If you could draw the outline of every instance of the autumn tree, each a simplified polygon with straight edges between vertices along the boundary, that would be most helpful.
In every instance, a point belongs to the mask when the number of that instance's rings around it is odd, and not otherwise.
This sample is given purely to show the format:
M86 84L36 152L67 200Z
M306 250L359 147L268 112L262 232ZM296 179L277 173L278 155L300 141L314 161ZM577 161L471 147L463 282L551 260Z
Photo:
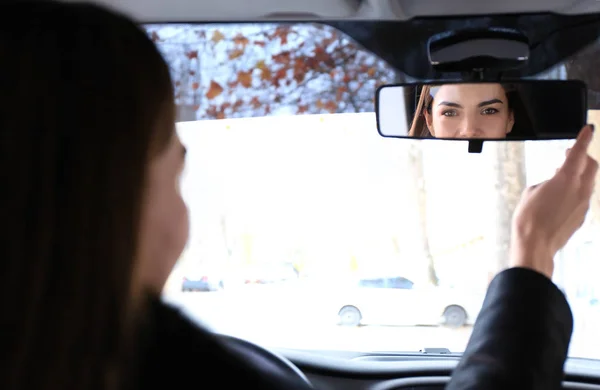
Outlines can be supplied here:
M410 144L408 151L408 161L411 173L410 182L410 187L413 194L413 199L416 201L417 211L416 215L417 219L417 231L419 250L422 257L425 261L427 281L434 286L439 286L439 279L436 271L434 259L430 248L428 232L427 203L426 178L424 170L424 163L422 145L422 141L409 140Z
M597 44L593 44L581 52L570 58L566 64L567 77L570 79L576 79L584 81L587 85L588 91L588 121L595 124L596 128L600 127L600 74L598 70L600 66L600 48ZM591 204L592 216L595 223L600 224L600 171L596 179L596 187ZM595 140L597 146L599 141Z
M351 39L330 26L314 24L242 24L210 25L150 25L146 27L149 34L171 64L177 103L180 107L191 107L198 118L213 119L262 116L279 113L302 114L365 112L373 112L374 97L377 86L394 81L395 72L381 60L362 48Z
M495 223L495 232L493 241L495 249L490 269L490 280L497 273L508 266L509 251L511 236L511 225L514 212L523 192L526 187L525 164L525 144L522 142L498 142L490 145L495 152L493 171L495 175L495 191L496 197L495 208L496 212Z

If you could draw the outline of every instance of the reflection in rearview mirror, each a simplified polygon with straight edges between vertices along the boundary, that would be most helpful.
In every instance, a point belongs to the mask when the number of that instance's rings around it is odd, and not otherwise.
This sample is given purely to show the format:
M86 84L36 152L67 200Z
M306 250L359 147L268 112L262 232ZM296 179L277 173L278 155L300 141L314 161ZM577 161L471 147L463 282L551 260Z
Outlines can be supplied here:
M573 80L524 80L508 83L456 83L384 85L377 90L376 107L378 130L383 137L416 138L514 140L566 139L575 138L586 122L587 102L587 91L584 83Z

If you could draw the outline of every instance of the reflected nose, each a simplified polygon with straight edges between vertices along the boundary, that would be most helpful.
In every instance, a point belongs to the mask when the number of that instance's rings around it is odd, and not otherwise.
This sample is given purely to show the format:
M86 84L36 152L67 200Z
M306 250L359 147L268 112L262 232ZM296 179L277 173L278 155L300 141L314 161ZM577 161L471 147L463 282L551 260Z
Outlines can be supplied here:
M478 133L478 132L473 129L468 129L470 130L462 131L459 134L459 138L463 138L467 139L472 138L476 138Z
M476 138L481 132L478 125L476 120L470 119L465 119L461 125L458 136L458 138Z

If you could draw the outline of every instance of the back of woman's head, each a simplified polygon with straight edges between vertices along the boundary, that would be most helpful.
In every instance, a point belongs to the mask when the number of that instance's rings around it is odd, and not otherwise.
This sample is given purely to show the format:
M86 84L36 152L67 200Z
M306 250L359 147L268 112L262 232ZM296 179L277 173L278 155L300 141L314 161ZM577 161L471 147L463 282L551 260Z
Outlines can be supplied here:
M135 281L138 234L148 159L165 148L174 133L173 96L168 68L156 48L141 29L128 19L93 5L20 1L0 6L3 21L0 25L0 174L2 180L0 294L2 313L0 388L75 389L106 388L122 353L124 330L135 315L137 285Z

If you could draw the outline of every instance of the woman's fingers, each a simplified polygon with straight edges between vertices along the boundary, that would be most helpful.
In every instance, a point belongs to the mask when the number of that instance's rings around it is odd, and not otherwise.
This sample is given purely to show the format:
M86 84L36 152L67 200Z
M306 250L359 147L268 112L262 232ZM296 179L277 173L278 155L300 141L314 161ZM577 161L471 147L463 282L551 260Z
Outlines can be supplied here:
M587 125L581 130L575 143L567 152L567 156L561 169L573 175L581 175L589 165L588 159L589 159L587 152L588 147L592 140L593 136L593 125Z
M584 194L586 197L591 196L594 190L597 173L599 168L598 166L598 162L591 157L587 156L586 165L582 174L580 178L581 182L581 186L584 191Z

